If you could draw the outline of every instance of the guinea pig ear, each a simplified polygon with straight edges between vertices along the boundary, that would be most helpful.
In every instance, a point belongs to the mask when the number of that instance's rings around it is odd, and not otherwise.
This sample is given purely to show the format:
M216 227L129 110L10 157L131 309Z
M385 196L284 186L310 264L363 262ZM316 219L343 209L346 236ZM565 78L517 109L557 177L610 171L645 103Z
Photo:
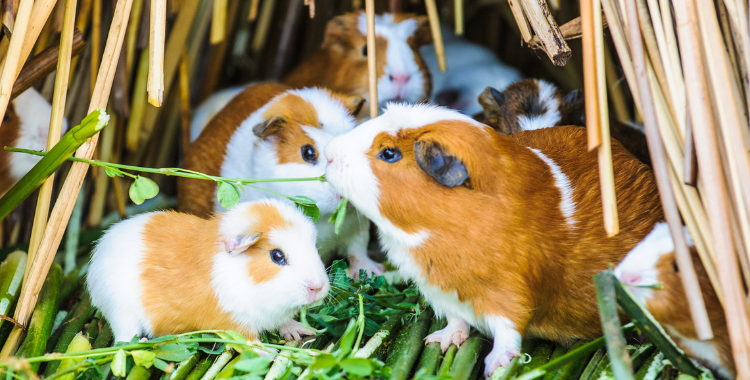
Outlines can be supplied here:
M347 109L350 115L356 118L362 109L365 102L364 98L356 96L348 96L342 98L342 103Z
M259 232L258 234L233 236L225 238L224 243L225 251L231 256L235 256L243 252L258 241L261 235Z
M430 31L429 19L425 16L416 16L412 18L417 22L417 27L412 36L411 41L413 45L418 47L429 44L433 42L431 30Z
M563 114L569 115L567 122L576 124L585 125L585 102L583 92L577 89L570 92L563 97L563 104L561 108L563 108Z
M256 124L252 129L254 134L259 138L264 139L280 130L284 122L283 118L277 117L273 117Z
M467 169L459 159L447 152L445 148L438 143L433 141L416 141L414 145L414 152L416 160L420 168L443 185L449 187L454 187L462 185L469 178Z

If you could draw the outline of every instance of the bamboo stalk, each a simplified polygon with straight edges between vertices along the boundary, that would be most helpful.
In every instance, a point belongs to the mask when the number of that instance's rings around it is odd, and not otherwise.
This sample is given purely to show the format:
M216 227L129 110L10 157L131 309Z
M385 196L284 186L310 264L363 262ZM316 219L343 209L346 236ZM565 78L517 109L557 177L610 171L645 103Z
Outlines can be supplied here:
M150 21L149 54L149 65L147 90L149 103L157 107L162 105L164 93L164 70L166 14L166 0L151 0Z
M561 33L547 6L546 0L519 0L528 19L535 33L541 39L545 51L552 62L557 66L565 66L572 53Z
M454 0L455 25L455 35L464 35L464 9L463 0Z
M261 0L251 0L249 15L248 17L249 21L255 21L257 17L258 12L258 8L260 1ZM272 1L271 1L269 2L274 2Z
M227 26L227 0L213 0L213 6L211 27L210 34L210 43L214 45L221 43L226 38Z
M520 3L521 0L508 0L508 2L514 18L515 19L521 33L522 37L526 43L530 43L533 37L530 26L528 20L524 14L523 9Z
M101 16L102 0L92 0L92 14L91 18L92 26L91 33L90 78L90 90L93 94L101 58Z
M641 106L649 150L666 219L669 225L674 242L677 260L684 286L687 294L691 312L698 336L702 339L710 339L712 333L702 296L685 238L679 213L669 179L668 163L658 128L653 98L649 86L645 55L641 38L638 15L636 7L636 0L627 0L628 26L630 38L630 46L638 81L638 88L642 102Z
M436 0L425 0L425 5L427 9L427 13L429 20L430 27L435 49L435 53L437 58L439 70L443 72L447 71L447 64L445 56L445 52L441 29L440 28L440 22L435 1ZM368 45L368 52L369 48L369 42Z
M24 39L26 35L32 9L33 0L21 0L14 28L15 33L11 38L8 53L5 58L4 64L0 78L0 118L4 117L9 102L13 84L20 70L18 70L20 63L25 57L22 52Z
M366 0L365 4L366 8L367 30L367 49L368 53L367 57L368 65L370 116L370 118L374 118L378 116L379 108L377 82L377 74L375 25L375 9L374 0Z
M63 26L60 41L59 55L52 107L46 146L48 153L58 143L61 134L67 93L70 67L72 56L73 34L77 0L66 0L65 4ZM47 221L54 182L54 172L44 182L39 191L32 230L29 251L29 262L33 264ZM26 268L25 276L28 277L31 265Z
M37 256L32 264L32 269L27 277L23 287L20 301L15 313L15 317L20 323L26 324L53 259L72 211L77 195L89 165L82 163L73 163L68 175L63 185L43 236ZM125 28L127 24L133 0L118 0L115 10L96 85L89 107L90 112L105 107L111 88L115 70L125 35ZM77 156L89 158L93 155L98 136L94 135L88 142L84 143L78 151ZM22 329L15 327L5 344L11 346L13 351L19 345Z

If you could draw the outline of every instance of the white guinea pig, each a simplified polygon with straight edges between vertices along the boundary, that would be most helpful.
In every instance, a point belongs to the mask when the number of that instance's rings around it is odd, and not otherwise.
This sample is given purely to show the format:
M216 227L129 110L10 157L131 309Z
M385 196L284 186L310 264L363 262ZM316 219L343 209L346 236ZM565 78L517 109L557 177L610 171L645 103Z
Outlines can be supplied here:
M691 255L714 336L712 340L704 341L699 340L689 311L689 306L676 261L674 246L669 226L663 222L656 225L652 232L630 252L614 271L619 280L626 284L635 296L651 313L658 322L663 326L674 342L690 356L716 372L723 379L734 379L736 376L728 330L722 306L713 288L707 273L694 247L689 233L685 230L691 250ZM663 289L647 288L661 282Z
M404 101L415 103L428 99L433 87L429 70L419 51L419 47L432 42L427 17L410 14L385 14L376 16L376 45L378 84L378 100L381 107L391 101ZM337 16L328 22L323 42L319 50L306 59L288 74L281 82L294 88L322 87L339 93L361 97L369 101L369 90L366 41L366 21L364 12L356 12ZM227 88L213 95L197 108L191 127L191 141L195 139L212 118L235 96L246 86ZM369 114L369 107L365 109L359 117L366 118Z
M517 69L503 63L488 49L454 34L451 28L441 27L447 64L447 72L440 72L438 65L434 45L428 44L421 47L420 51L429 69L432 78L433 90L430 99L432 103L455 109L467 115L473 115L483 110L476 98L489 86L500 90L523 77Z
M196 141L191 144L185 155L182 167L211 175L233 178L260 179L317 177L324 174L327 161L323 149L332 138L352 130L355 126L354 117L363 106L363 99L314 88L295 90L279 83L263 83L248 87L231 101L209 124ZM317 224L321 242L320 253L326 259L337 250L349 257L351 273L356 277L360 269L382 275L385 268L367 257L367 247L369 240L369 221L361 217L351 208L339 235L335 234L333 224L327 220L335 210L341 198L328 183L309 181L305 182L280 182L258 183L254 185L290 196L303 195L315 200L322 214ZM217 186L215 182L196 179L179 178L177 184L180 210L204 217L223 209L216 198ZM241 196L240 201L254 200L275 197L289 201L263 191L248 188Z
M274 199L241 204L208 220L172 211L142 214L116 224L105 233L94 249L87 278L87 284L93 305L99 308L113 329L116 341L129 341L134 335L159 336L208 329L236 330L250 340L257 341L259 332L277 329L287 339L314 334L292 318L301 307L323 299L329 290L328 276L316 250L316 230L308 218L295 208Z
M28 154L8 152L1 148L5 146L35 150L45 150L46 146L52 107L35 89L30 88L19 95L9 103L0 130L0 197L8 190L40 161L42 157ZM62 134L67 130L67 121L63 118Z

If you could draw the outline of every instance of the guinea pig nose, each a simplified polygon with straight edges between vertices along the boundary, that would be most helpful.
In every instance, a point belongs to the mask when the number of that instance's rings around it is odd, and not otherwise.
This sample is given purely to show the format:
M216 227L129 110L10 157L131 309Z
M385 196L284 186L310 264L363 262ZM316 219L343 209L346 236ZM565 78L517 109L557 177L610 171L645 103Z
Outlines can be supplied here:
M325 286L321 283L308 283L307 287L308 289L308 298L310 302L313 302L317 300L319 294L323 288Z
M620 281L621 281L626 284L630 285L635 284L641 279L641 274L636 272L627 271L623 271L620 275Z
M409 80L410 79L410 75L406 74L393 74L389 76L389 79L396 84L402 85L406 84Z

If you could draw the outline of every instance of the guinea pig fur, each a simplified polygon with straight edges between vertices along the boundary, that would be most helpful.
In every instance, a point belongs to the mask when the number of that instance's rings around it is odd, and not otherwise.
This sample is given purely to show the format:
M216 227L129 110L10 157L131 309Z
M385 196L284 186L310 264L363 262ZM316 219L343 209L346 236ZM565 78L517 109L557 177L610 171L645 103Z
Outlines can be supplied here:
M391 101L403 101L414 103L428 99L432 91L431 77L427 66L419 51L419 47L432 41L427 17L408 14L393 14L387 13L375 16L375 20L378 90L378 100L381 107ZM328 22L323 43L320 49L299 65L283 79L283 83L296 88L314 86L321 86L340 93L359 96L369 100L368 69L366 39L366 13L361 11L336 17Z
M328 183L378 226L381 245L402 276L416 283L437 314L447 316L447 327L428 336L425 342L440 342L444 351L452 343L459 345L468 337L469 325L494 338L493 349L485 361L487 375L520 354L521 335L567 343L573 339L600 337L602 332L592 276L619 262L663 217L652 171L622 148L618 142L611 142L619 216L620 233L608 238L603 223L596 151L588 151L585 128L568 126L526 131L507 137L459 112L433 106L390 104L384 114L331 141L326 148Z
M354 117L364 104L362 98L337 94L323 89L309 89L293 90L284 85L276 83L264 83L249 87L234 98L209 124L200 136L186 151L183 167L210 175L234 178L302 178L317 177L324 174L327 160L322 150L331 139L354 128ZM370 222L360 217L352 207L338 236L334 232L334 225L327 222L341 198L328 183L316 181L303 182L282 182L253 184L286 195L303 195L315 200L322 214L317 224L321 241L320 253L326 259L338 249L349 256L351 274L356 276L362 268L368 273L382 274L385 268L367 257ZM204 217L223 209L216 199L217 186L215 182L180 177L177 182L179 210ZM291 204L288 200L260 190L248 188L241 196L240 201L254 200L275 197Z
M477 119L505 135L510 135L521 131L538 129L566 125L586 125L585 120L584 97L582 91L574 90L566 95L558 88L550 83L539 79L524 79L511 84L502 92L488 86L478 99L483 108L483 112ZM628 123L621 123L610 115L610 129L611 137L618 141L637 158L650 166L650 157L643 127Z
M34 150L45 150L46 146L52 107L35 89L30 88L19 95L9 103L0 128L0 197L4 194L40 161L42 157L28 154L8 152L1 148L6 146ZM63 134L67 129L67 121L63 119Z
M714 338L707 341L699 340L689 311L689 306L677 265L672 237L668 225L663 222L656 225L652 232L629 253L626 257L615 269L615 274L631 291L665 329L675 343L691 357L716 372L720 377L728 380L736 377L727 327L722 307L699 257L694 247L690 247L692 258L713 332ZM663 284L663 289L646 288L659 283ZM693 245L690 235L685 228L689 246Z
M99 308L112 327L116 341L129 341L134 335L157 336L207 329L225 329L237 331L250 340L258 341L258 333L279 328L280 335L299 339L300 335L314 334L292 318L301 307L323 299L329 290L328 276L316 250L316 231L312 222L293 206L270 200L243 203L210 219L203 219L187 214L168 211L142 214L118 223L108 230L94 248L87 277L87 284L93 305Z

